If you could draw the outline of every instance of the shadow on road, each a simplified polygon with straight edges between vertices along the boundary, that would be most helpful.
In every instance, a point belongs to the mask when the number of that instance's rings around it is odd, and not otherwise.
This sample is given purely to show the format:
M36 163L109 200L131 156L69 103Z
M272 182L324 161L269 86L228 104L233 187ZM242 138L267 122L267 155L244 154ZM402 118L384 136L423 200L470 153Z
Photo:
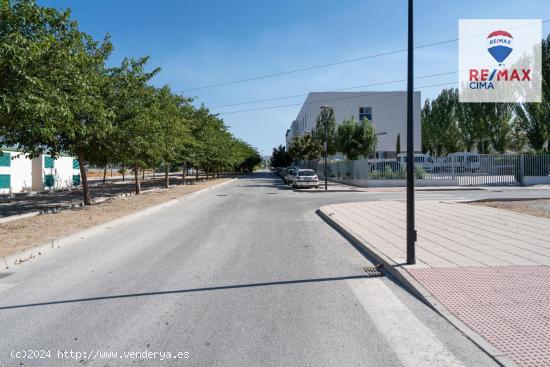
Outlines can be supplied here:
M218 286L186 289L162 291L115 295L63 300L15 305L0 306L0 310L6 310L22 308L44 306L85 302L117 299L132 298L150 296L157 296L175 294L180 294L210 291L237 289L282 285L315 283L339 281L353 279L362 279L371 278L367 275L351 275L353 276L329 277L325 278L305 279L279 281L258 283L240 284L234 285Z

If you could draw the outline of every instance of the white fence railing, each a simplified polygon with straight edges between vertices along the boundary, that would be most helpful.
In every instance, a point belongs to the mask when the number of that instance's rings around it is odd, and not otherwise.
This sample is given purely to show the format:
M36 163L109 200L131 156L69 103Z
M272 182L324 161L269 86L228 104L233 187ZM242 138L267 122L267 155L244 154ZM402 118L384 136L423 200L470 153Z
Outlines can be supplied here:
M454 155L447 157L433 159L427 156L415 158L415 178L419 185L448 186L485 186L550 184L550 154L473 154L469 155ZM396 159L374 160L361 159L363 160L330 162L328 166L328 175L330 179L337 181L348 181L362 184L399 186L406 181L406 165ZM320 176L324 177L324 163L319 163L316 168Z

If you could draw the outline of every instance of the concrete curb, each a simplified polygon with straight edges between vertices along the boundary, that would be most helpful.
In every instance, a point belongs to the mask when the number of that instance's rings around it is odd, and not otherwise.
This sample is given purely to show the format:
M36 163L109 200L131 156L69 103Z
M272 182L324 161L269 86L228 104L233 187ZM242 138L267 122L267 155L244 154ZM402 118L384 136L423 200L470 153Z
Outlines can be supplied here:
M398 264L382 253L376 250L352 231L344 228L337 220L331 217L331 213L324 213L321 206L316 212L322 219L345 238L362 253L373 260L380 265L385 273L403 285L405 289L439 314L500 365L504 367L518 367L516 363L457 318L448 311L446 307L439 303L435 297L429 292L410 274L403 268L403 264Z
M109 229L113 227L144 216L174 205L208 191L215 189L233 182L237 179L233 178L226 181L199 190L151 207L149 207L128 215L72 234L67 236L52 240L51 243L47 243L3 258L0 257L0 264L5 263L0 266L0 270L7 269L11 266L19 265L44 254L55 251L54 250L94 235L102 231Z

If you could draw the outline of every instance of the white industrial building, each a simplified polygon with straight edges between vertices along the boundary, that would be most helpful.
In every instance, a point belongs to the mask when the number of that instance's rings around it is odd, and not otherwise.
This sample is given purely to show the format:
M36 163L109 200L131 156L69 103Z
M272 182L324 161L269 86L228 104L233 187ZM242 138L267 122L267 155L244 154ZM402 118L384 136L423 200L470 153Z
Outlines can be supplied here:
M309 93L297 117L292 123L290 128L286 133L286 141L287 149L292 138L312 131L316 124L316 119L320 112L323 105L333 107L337 124L353 116L357 122L366 118L372 122L378 135L377 154L378 158L396 158L396 147L397 135L400 135L401 150L405 152L407 137L406 126L407 114L406 91L389 91L387 92L315 92ZM414 104L413 112L414 128L414 151L421 151L421 131L420 127L421 115L421 97L420 92L414 92L413 100Z
M65 156L61 156L54 159L48 155L42 155L36 158L30 159L23 153L2 148L2 154L0 154L0 194L16 193L57 189L76 187L80 186L80 174L78 160L72 157Z

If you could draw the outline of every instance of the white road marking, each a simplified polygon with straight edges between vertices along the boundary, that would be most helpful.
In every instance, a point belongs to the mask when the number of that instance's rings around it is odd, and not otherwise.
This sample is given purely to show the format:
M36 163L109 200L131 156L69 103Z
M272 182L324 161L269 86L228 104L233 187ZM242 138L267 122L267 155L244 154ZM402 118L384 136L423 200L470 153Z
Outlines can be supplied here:
M429 367L464 366L438 339L427 327L418 320L415 316L380 279L352 279L347 282L365 310L401 362L407 367Z

